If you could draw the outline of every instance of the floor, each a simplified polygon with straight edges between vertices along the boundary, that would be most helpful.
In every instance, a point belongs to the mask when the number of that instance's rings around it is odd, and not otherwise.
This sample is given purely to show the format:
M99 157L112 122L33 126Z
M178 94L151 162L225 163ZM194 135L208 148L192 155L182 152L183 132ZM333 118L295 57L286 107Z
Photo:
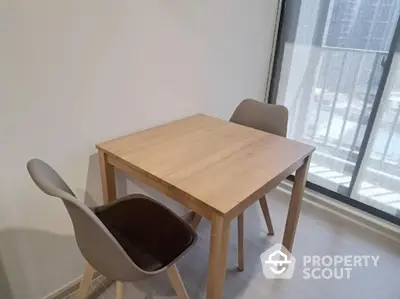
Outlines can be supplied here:
M281 299L304 298L310 299L351 298L361 298L400 299L399 275L400 271L400 242L394 241L338 216L307 203L303 204L294 247L294 255L297 260L294 276L289 280L270 280L265 278L262 271L260 259L260 254L271 246L281 241L283 232L289 198L286 193L276 190L267 196L275 229L275 236L267 236L265 224L258 204L255 204L245 212L245 272L236 272L237 258L237 229L236 221L232 222L231 234L225 288L225 298L233 299L238 298L261 299ZM361 267L352 269L350 280L328 280L318 279L304 280L302 261L304 255L380 255L377 267ZM210 226L208 221L203 220L198 228L199 238L197 245L177 264L191 299L204 299L206 290ZM133 284L125 284L125 299L176 298L165 275L160 276ZM115 284L101 277L98 282L93 283L94 290L89 299L115 299ZM68 299L75 298L75 294L71 294Z

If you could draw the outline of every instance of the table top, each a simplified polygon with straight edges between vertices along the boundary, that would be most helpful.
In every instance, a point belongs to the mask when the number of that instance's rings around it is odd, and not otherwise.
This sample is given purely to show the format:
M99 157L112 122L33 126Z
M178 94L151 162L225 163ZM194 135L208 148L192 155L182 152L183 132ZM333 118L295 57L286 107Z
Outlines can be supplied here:
M197 201L218 213L225 214L249 200L267 189L268 185L274 187L302 164L305 158L313 152L313 147L299 142L240 125L209 116L198 114L156 127L101 143L95 146L100 150L159 181L169 188L175 188L187 195L187 200Z

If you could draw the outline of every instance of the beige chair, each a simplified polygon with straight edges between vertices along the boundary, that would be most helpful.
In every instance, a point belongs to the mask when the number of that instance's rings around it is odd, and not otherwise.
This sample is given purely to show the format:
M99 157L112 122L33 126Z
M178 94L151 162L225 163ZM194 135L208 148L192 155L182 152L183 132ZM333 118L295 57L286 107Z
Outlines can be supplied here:
M235 110L230 120L232 122L249 127L284 137L286 138L288 118L288 111L286 107L279 105L268 104L249 99L242 101ZM242 214L238 216L238 270L243 272L244 268L244 215ZM268 230L268 235L274 235L273 227L266 198L265 196L259 199L259 200ZM201 216L196 214L195 214L190 225L195 229L197 228L201 220Z
M142 194L133 194L114 201L108 204L91 209L75 197L75 195L54 169L39 159L31 159L27 165L28 171L36 185L45 193L51 196L61 198L69 214L73 224L77 244L88 263L83 276L77 298L84 299L90 287L93 275L96 270L108 278L117 281L117 299L123 299L123 282L132 282L166 272L179 298L184 299L189 298L175 264L197 240L197 234L188 224L170 210L158 202Z

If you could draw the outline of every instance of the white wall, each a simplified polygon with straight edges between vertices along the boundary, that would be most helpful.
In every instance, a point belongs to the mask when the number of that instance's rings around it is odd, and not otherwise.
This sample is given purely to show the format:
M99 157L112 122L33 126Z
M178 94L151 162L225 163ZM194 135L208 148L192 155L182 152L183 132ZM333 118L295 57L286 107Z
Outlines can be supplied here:
M263 99L272 39L277 0L200 0L84 1L4 0L0 3L0 166L0 295L2 299L41 298L80 275L83 263L74 241L71 223L61 203L40 193L30 180L25 169L25 164L30 157L41 157L54 166L85 202L100 201L97 160L94 146L97 142L196 113L203 112L227 119L241 99L249 97Z

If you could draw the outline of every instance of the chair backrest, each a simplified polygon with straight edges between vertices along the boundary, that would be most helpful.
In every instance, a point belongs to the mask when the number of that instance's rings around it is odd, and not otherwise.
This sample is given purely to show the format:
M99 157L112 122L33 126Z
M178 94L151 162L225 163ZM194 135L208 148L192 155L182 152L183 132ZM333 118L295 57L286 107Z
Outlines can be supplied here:
M287 130L288 116L288 111L286 107L281 105L269 104L264 103L251 99L247 99L242 101L235 110L230 120L232 122L277 135L284 137L286 137Z
M136 266L115 238L95 214L84 203L77 199L69 187L53 168L41 160L37 159L32 159L27 164L28 171L35 184L45 193L51 196L61 198L69 214L73 224L77 244L86 260L98 271L110 279L123 281L129 279L131 281L142 278L148 274Z

